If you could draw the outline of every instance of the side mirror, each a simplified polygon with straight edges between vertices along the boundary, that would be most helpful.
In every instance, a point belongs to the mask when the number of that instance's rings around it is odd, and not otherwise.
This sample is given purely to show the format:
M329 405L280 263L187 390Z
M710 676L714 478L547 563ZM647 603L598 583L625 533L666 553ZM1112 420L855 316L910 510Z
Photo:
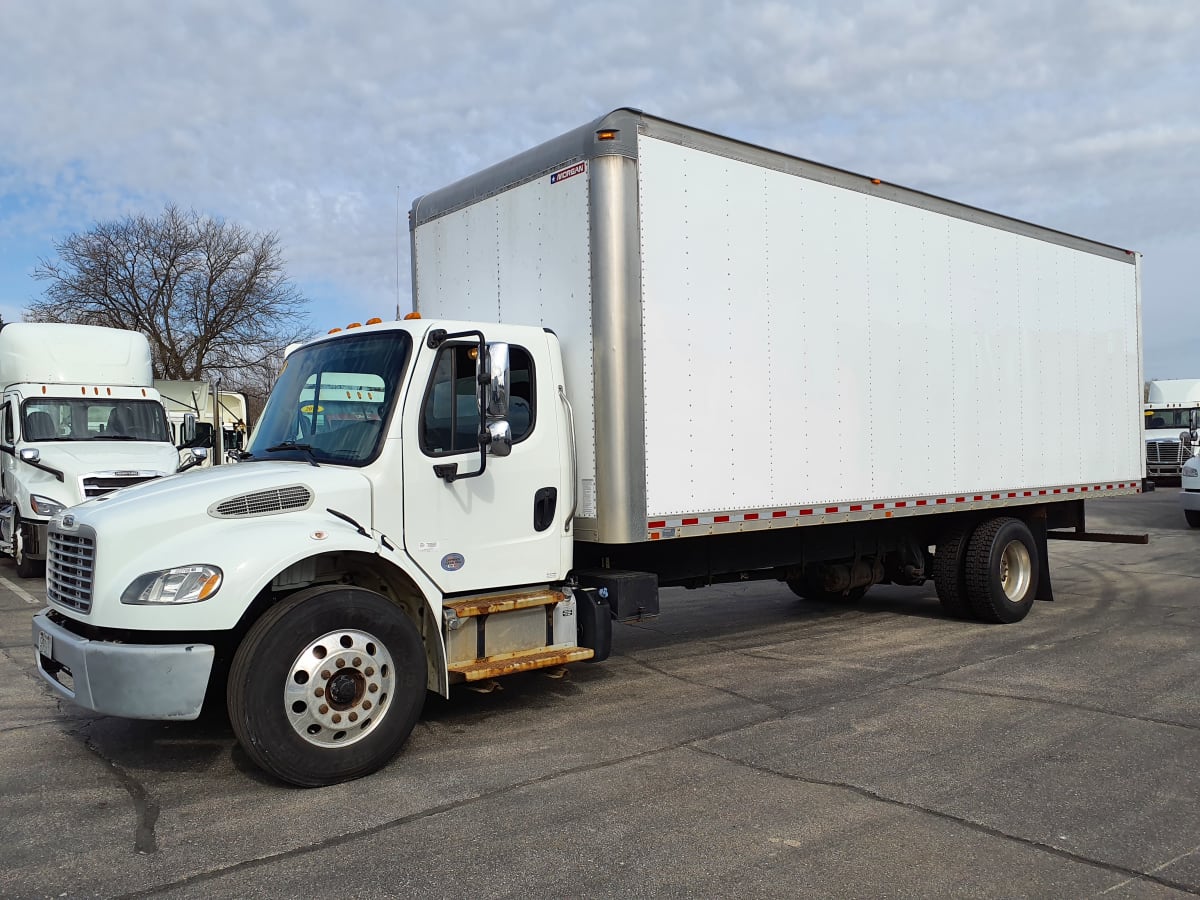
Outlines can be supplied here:
M499 420L489 423L487 427L488 439L487 451L497 457L506 457L511 453L512 445L512 437L510 425L506 420Z
M190 412L184 414L183 421L180 428L180 447L188 446L196 439L196 416Z
M487 416L495 418L504 418L508 413L510 390L510 375L509 346L506 342L489 344L487 357L489 381L485 389L485 405Z
M183 472L198 465L207 459L208 453L207 449L203 448L191 448L188 455L178 467L177 472Z
M20 459L29 463L38 463L40 460L40 450L37 448L22 448L19 452Z

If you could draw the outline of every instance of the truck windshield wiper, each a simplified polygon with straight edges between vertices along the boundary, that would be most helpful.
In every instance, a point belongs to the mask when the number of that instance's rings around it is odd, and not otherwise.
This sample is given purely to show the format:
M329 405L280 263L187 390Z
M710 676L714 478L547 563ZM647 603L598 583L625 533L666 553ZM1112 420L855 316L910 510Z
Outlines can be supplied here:
M305 453L311 465L315 467L319 467L313 448L310 444L304 443L298 443L294 441L285 441L271 447L265 448L265 452L275 452L297 450Z
M91 440L120 441L132 441L143 440L140 438L129 435L105 434L92 436Z

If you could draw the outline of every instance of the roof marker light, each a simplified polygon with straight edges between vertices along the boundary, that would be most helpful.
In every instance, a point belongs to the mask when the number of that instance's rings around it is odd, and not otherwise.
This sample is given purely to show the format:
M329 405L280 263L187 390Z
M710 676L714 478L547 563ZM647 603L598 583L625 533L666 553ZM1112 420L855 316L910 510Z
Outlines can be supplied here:
M418 320L422 318L419 312L414 311L409 313L404 316L404 320Z
M609 141L616 140L619 134L619 131L614 129L604 129L596 132L596 139L600 141Z
M383 320L379 317L372 317L367 320L365 324L370 325L381 324Z

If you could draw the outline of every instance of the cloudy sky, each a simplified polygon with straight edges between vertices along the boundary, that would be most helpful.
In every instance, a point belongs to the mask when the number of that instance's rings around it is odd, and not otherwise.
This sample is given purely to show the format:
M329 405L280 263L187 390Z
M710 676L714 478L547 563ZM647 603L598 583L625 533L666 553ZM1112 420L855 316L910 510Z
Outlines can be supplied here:
M167 202L280 236L290 275L309 300L314 330L410 308L407 225L396 226L415 198L622 105L1142 252L1146 376L1200 378L1200 296L1192 270L1200 249L1200 3L1171 0L979 0L843 0L839 2L680 0L355 1L194 0L168 4L146 0L0 1L0 316L13 322L45 286L29 274L64 236L130 213L158 214Z

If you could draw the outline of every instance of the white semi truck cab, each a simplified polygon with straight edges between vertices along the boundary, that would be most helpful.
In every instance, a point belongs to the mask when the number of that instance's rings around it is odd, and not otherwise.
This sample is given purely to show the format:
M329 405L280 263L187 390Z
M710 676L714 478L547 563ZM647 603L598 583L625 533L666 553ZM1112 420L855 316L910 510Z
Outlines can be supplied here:
M133 331L70 324L10 323L0 330L0 523L0 549L14 557L20 577L39 575L45 556L47 523L54 515L81 502L133 484L174 473L179 465L158 393L151 386L151 361L147 338Z
M1200 379L1171 379L1150 381L1144 413L1147 476L1151 479L1170 480L1180 478L1183 466L1194 456L1199 445L1197 427L1200 422Z

